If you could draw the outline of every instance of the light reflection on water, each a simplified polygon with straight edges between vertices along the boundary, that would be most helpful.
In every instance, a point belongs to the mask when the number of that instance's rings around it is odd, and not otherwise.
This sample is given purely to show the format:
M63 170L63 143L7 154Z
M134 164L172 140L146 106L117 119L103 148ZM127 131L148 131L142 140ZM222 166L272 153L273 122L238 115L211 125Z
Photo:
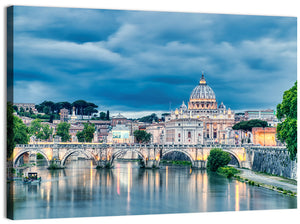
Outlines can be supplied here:
M11 184L8 192L14 204L14 219L51 218L101 216L148 214L184 213L193 212L230 211L297 208L297 198L284 195L265 189L248 185L234 180L229 180L223 177L200 170L192 170L188 167L163 167L154 170L140 169L137 162L118 162L113 169L105 170L96 170L90 161L73 161L67 164L67 169L51 171L42 167L32 168L42 176L42 183L38 185L28 185L18 182Z

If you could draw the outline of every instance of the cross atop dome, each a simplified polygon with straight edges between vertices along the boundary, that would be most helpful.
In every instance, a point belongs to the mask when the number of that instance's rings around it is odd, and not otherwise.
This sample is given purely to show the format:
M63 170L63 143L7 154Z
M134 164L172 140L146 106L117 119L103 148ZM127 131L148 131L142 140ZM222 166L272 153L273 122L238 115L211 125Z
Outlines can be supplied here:
M201 84L205 85L206 83L206 81L204 77L204 72L202 72L202 76L200 80L199 84Z

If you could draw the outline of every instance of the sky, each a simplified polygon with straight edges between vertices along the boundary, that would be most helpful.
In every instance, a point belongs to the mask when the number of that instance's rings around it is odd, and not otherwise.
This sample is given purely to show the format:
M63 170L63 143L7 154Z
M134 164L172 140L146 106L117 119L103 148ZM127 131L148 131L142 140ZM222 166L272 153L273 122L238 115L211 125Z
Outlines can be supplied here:
M47 99L56 102L66 101L73 102L80 99L95 103L100 111L110 110L112 114L119 112L131 117L158 112L166 112L180 106L183 100L187 104L192 91L199 82L203 71L208 85L214 90L218 104L222 102L228 107L236 111L254 109L276 109L276 105L282 101L283 92L292 87L297 78L297 17L260 16L162 12L113 10L14 6L14 103L40 103Z

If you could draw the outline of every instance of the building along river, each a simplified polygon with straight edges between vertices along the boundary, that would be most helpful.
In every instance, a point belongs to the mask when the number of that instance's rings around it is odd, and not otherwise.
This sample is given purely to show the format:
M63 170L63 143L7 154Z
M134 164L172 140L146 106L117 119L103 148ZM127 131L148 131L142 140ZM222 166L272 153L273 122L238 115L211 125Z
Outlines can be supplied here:
M8 182L8 209L11 215L16 219L60 218L75 217L109 216L124 215L161 214L206 212L225 211L264 210L271 209L290 209L297 208L297 198L256 186L251 186L236 180L229 179L214 173L209 173L204 170L193 170L187 166L163 166L159 169L140 169L137 162L128 162L116 161L114 168L97 170L90 160L70 161L66 163L66 168L61 170L49 170L44 166L32 167L30 171L37 171L42 178L42 182L38 184L24 184L20 181Z

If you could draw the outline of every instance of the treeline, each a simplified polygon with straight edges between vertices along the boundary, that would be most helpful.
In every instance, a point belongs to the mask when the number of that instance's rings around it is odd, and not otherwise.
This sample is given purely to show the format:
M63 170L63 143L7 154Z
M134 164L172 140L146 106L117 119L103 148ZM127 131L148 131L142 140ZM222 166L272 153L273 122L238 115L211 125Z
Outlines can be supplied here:
M153 114L146 116L136 119L139 120L141 122L152 123L154 120L154 122L165 121L165 116L170 115L170 113L163 113L161 118L159 118L155 113L151 113Z
M56 119L59 119L59 115L57 114L34 114L34 113L31 108L29 110L25 111L23 107L22 108L21 106L19 111L17 106L13 106L14 111L16 111L19 116L30 117L28 118L36 119L40 119L45 120L52 121Z
M69 114L73 113L72 112L72 108L75 107L75 113L79 115L86 115L90 116L91 114L99 112L96 109L98 106L93 103L89 102L87 102L84 100L77 100L72 103L65 101L66 102L61 102L55 103L51 101L45 101L40 104L36 105L35 107L39 113L44 113L48 115L51 114L57 114L57 116L60 112L60 110L64 108L69 110Z
M36 119L40 119L44 121L48 120L51 124L53 120L57 120L60 119L60 110L64 108L68 110L70 115L71 114L74 106L75 110L75 114L83 116L90 116L94 113L98 112L96 108L99 107L93 103L82 100L77 100L72 103L66 101L62 102L45 101L39 104L35 105L35 109L40 113L43 113L41 114L35 114L31 108L26 110L22 107L18 108L17 106L13 106L13 108L17 113L20 116L31 117L29 118ZM100 113L100 117L96 117L93 119L100 120L109 120L109 111L106 112L108 113L102 112Z

